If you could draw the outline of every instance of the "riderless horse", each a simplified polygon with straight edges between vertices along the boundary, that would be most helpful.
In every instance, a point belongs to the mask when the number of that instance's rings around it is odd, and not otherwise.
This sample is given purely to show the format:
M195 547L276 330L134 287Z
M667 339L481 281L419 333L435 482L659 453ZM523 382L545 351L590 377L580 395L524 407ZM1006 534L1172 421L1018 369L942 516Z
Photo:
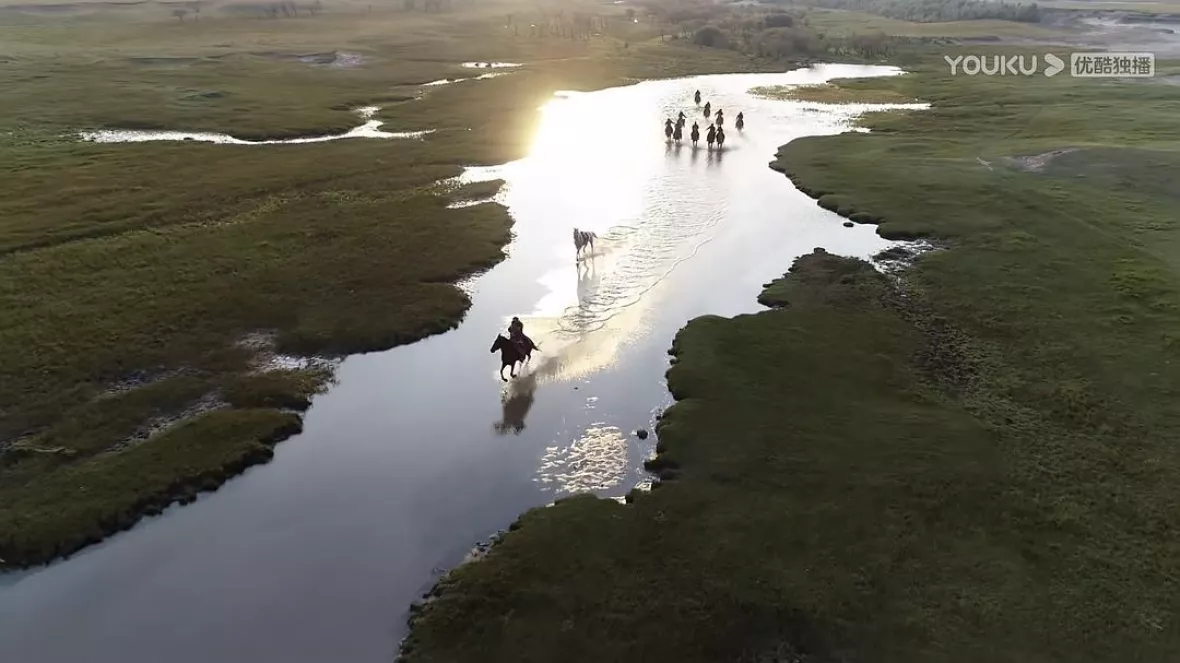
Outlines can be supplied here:
M716 139L716 128L714 125L710 125L707 130L706 136L706 140L708 144L708 148L711 150L714 143Z
M691 129L690 137L694 147L695 147L699 140L700 136L699 126L695 121Z
M573 228L573 239L576 250L576 257L580 256L584 248L589 246L589 252L592 253L594 249L594 242L597 236L594 232L588 231L583 231Z
M744 126L744 117L743 113L739 112L736 119L735 126L739 131L739 132L743 130Z
M523 349L508 338L500 334L496 339L490 349L490 353L500 352L502 364L499 374L502 380L506 383L508 379L503 377L503 368L510 367L510 376L516 378L515 364L527 362L531 358L531 354L534 349L539 349L532 340L525 336L525 345Z

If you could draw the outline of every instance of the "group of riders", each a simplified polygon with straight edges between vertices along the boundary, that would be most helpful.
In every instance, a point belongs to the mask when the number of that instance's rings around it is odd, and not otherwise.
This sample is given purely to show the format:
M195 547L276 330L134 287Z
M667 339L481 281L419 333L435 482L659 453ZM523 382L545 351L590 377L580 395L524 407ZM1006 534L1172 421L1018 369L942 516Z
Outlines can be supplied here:
M705 138L711 150L715 142L720 150L723 146L726 137L723 128L724 120L723 110L718 109L714 117L712 110L711 102L706 102L703 109L704 116L708 118L713 117L715 121L708 126ZM678 142L682 140L686 117L682 110L674 123L670 118L665 120L664 131L666 139ZM695 146L701 138L699 123L693 122L690 133L690 139ZM744 114L739 112L737 116L735 126L740 132L744 127ZM694 96L695 103L699 106L701 99L701 92L697 90Z

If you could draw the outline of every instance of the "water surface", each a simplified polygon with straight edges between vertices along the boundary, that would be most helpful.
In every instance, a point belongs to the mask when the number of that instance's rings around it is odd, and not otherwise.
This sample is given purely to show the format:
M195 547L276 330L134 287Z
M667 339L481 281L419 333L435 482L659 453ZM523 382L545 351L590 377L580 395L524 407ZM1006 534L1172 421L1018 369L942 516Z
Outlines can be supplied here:
M647 481L640 464L654 449L654 436L640 442L631 431L648 427L669 401L664 378L671 338L688 319L706 313L731 315L758 310L755 298L764 282L783 274L794 258L820 245L833 253L868 256L890 246L868 226L847 227L766 166L778 146L800 136L838 133L863 106L828 108L806 103L755 99L745 92L753 86L821 82L834 77L897 74L885 67L824 66L782 74L732 75L652 82L590 93L565 93L544 108L529 158L497 168L470 170L465 179L504 178L508 183L500 198L517 220L507 261L467 284L475 303L461 328L410 346L348 358L340 365L337 384L308 410L304 433L278 445L273 462L250 470L190 506L176 507L60 564L0 578L0 660L27 663L388 662L405 632L406 607L477 542L511 523L523 511L574 491L591 490L614 498ZM691 100L695 90L728 116L725 152L665 144L662 121L683 109L691 121L704 119ZM514 314L542 347L530 374L504 388L496 374L499 362L487 349ZM574 262L573 226L599 233L598 254L579 265ZM747 116L742 135L731 126L739 109Z

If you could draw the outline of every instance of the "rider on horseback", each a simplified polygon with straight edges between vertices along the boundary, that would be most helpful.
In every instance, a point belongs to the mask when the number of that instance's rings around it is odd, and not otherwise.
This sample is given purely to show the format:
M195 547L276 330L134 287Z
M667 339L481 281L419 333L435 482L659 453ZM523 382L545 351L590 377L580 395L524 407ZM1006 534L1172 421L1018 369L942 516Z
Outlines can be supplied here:
M514 316L508 328L510 340L517 346L522 356L526 354L531 347L536 347L534 343L523 333L523 324L519 318Z
M695 91L694 99L695 103L699 104L701 99L701 94L699 90L699 89Z

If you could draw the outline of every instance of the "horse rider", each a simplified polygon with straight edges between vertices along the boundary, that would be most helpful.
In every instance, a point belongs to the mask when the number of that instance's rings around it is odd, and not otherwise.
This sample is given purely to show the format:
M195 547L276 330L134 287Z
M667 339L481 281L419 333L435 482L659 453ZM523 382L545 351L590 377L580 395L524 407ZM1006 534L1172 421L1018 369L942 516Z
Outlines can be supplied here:
M664 126L666 135L670 135L673 130L673 123L671 119L667 118Z
M510 340L517 346L522 356L527 353L530 347L533 343L523 332L523 324L519 318L514 316L508 328Z
M718 127L722 126L724 121L723 112L721 109L718 109L715 116L715 120Z
M739 112L736 118L736 122L735 126L740 130L744 125L744 114L741 112Z
M683 111L679 112L676 124L677 128L683 127L686 121L686 117Z
M699 88L695 93L694 98L695 104L699 104L701 100L701 94Z
M724 129L718 126L715 137L719 145L723 143L725 139Z
M691 129L691 139L694 143L698 141L700 136L699 127L698 123L694 122Z
M717 128L712 124L708 127L706 136L707 140L710 144L714 142L716 134Z
M708 117L712 115L711 110L711 102L706 102L704 109L704 114L707 118Z

